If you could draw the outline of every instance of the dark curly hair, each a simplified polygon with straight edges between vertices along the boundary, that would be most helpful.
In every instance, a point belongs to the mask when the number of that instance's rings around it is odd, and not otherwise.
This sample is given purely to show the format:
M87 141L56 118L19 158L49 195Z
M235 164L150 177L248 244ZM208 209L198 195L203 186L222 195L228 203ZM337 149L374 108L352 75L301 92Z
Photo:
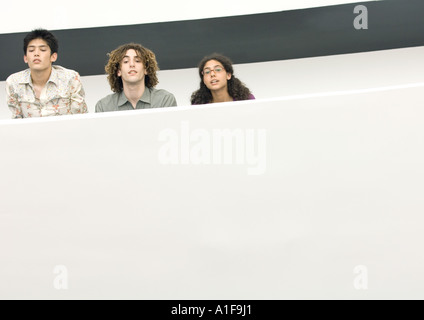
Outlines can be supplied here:
M191 105L200 104L206 104L212 102L212 94L205 84L203 80L203 74L202 74L205 64L211 60L215 60L220 62L224 68L226 72L232 75L230 80L228 80L227 85L229 95L236 101L243 100L247 100L250 98L251 94L250 90L237 78L234 76L234 72L231 60L227 57L218 53L214 53L203 58L199 64L198 69L199 75L201 79L200 84L200 89L192 93L191 100Z
M108 75L108 80L112 91L118 93L123 91L123 83L121 78L117 74L120 69L121 63L125 56L127 51L131 49L135 50L137 54L142 60L144 66L148 74L145 77L145 83L146 87L150 88L154 87L159 83L156 72L159 70L155 55L152 51L146 48L139 44L133 43L129 43L120 46L108 54L109 60L106 66L105 65L105 70Z

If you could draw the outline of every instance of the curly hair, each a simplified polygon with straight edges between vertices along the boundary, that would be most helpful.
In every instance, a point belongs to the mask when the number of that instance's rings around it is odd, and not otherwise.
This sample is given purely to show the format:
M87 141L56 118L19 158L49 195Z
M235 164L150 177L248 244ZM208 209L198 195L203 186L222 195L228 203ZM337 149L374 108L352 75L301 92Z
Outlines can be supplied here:
M145 77L145 83L146 87L150 88L154 87L159 83L156 72L159 70L158 64L156 60L155 54L150 50L146 48L139 44L133 43L129 43L120 46L108 54L109 60L106 66L105 65L105 70L108 75L107 79L110 85L112 91L118 93L123 91L123 83L121 78L117 74L120 69L122 61L125 56L127 51L131 49L135 50L137 54L142 60L144 66L148 74Z
M220 62L224 68L226 72L232 74L231 79L227 83L227 89L230 96L236 101L244 100L248 100L251 95L251 91L237 78L234 76L234 72L231 60L227 57L218 53L214 53L203 58L198 65L198 69L199 75L201 79L200 84L200 88L192 94L191 99L191 105L212 103L212 94L205 84L203 80L203 74L202 74L205 64L211 60L215 60Z

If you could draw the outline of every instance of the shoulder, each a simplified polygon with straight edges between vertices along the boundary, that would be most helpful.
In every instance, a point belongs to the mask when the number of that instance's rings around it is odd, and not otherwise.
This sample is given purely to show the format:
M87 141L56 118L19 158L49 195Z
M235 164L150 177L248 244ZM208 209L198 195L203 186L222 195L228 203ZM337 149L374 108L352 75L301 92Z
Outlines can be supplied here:
M168 91L163 89L149 88L151 95L157 96L160 97L174 97L174 95Z
M64 67L57 65L53 65L52 68L57 72L62 74L66 74L73 75L78 74L78 72L74 70L70 69L68 69Z
M119 93L113 93L106 96L99 100L98 101L96 104L96 111L100 110L99 109L100 107L101 111L111 111L116 109L117 107L119 97Z
M52 67L56 74L57 74L58 78L65 80L79 80L80 78L80 76L78 72L74 70L65 68L61 66L56 65L52 66Z
M155 107L166 107L177 106L177 102L175 96L171 93L166 90L163 89L149 88L150 93L151 97L151 104Z
M11 74L6 80L6 83L9 84L16 84L24 82L30 77L30 69L27 69L25 70Z
M113 101L117 101L119 97L119 93L113 93L111 94L110 94L104 97L98 101L98 103L105 104L106 104Z

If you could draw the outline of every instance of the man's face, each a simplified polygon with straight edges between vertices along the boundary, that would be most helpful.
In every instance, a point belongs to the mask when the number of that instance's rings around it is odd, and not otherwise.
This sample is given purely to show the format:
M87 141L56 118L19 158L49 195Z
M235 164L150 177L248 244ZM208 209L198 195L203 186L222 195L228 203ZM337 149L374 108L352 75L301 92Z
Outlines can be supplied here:
M144 83L144 79L147 72L141 58L133 48L127 51L125 56L121 62L120 69L117 74L117 75L121 77L124 84L137 84Z
M30 41L28 45L26 54L24 56L24 60L28 65L31 70L42 71L49 69L51 66L51 64L57 60L57 53L51 54L51 50L46 41L39 39L35 39Z

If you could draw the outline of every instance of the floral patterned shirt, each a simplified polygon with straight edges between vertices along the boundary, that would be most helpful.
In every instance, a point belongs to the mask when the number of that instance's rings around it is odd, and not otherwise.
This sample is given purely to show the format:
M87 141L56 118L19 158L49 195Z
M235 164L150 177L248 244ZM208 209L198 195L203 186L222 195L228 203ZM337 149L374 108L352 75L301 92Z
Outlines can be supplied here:
M88 112L87 106L85 100L85 93L79 75L76 71L53 65L50 77L37 100L31 78L30 69L15 73L9 76L6 81L7 103L9 108L12 113L12 118L16 118L39 117L86 113Z

